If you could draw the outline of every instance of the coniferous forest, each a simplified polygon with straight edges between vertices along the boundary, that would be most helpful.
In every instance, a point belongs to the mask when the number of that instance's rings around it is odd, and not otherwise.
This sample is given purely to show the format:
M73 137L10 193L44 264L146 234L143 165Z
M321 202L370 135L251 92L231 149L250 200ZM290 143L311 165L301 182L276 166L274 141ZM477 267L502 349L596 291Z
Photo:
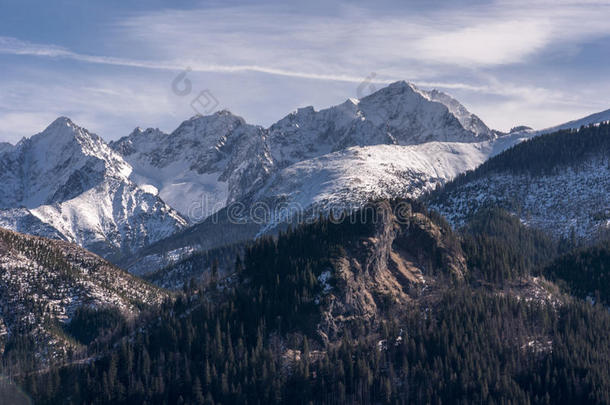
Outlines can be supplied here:
M379 306L374 321L355 318L336 340L323 340L316 329L325 313L325 289L341 290L343 281L338 275L340 259L362 250L357 242L379 236L380 225L370 218L356 215L348 221L320 220L280 234L277 238L261 238L235 257L233 268L225 277L213 268L205 281L192 281L157 308L128 323L113 311L79 311L65 332L89 348L86 357L33 372L12 370L13 378L37 404L273 404L329 404L484 403L515 404L584 403L599 404L610 403L610 314L607 309L608 247L578 248L527 228L501 209L484 212L456 235L443 219L417 202L411 202L411 221L404 232L415 237L399 243L431 247L421 228L446 234L446 241L459 241L453 252L463 252L471 272L460 280L443 277L445 263L439 259L434 273L441 281L427 287L434 292L416 291L406 303L387 302ZM506 292L530 279L546 278L554 282L556 300L532 299ZM398 237L391 245L397 251L418 248L399 244ZM330 280L320 276L328 269L334 269ZM595 302L582 299L593 293Z

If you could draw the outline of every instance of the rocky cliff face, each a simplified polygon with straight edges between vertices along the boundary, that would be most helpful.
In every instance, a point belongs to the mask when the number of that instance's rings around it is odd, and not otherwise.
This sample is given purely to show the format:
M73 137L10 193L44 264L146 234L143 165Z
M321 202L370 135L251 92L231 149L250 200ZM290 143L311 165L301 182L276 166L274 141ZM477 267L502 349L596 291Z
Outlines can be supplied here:
M334 267L320 277L325 281L332 278L334 284L325 288L325 296L320 300L324 302L321 322L318 327L318 332L324 340L335 340L344 333L345 328L353 327L355 322L365 322L374 324L378 322L382 313L387 317L387 311L405 310L413 301L428 297L448 285L462 282L468 271L465 258L458 239L446 224L432 219L416 205L412 206L409 202L382 202L375 205L376 224L371 235L360 235L346 245L344 253L334 259Z

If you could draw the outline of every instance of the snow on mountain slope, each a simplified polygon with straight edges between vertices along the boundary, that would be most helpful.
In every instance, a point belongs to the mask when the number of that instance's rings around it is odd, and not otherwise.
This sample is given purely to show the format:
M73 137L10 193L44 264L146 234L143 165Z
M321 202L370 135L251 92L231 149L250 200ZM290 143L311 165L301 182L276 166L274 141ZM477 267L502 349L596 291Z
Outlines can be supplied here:
M371 199L386 198L416 197L448 181L458 174L476 167L484 161L494 148L490 141L477 143L456 143L433 142L420 145L380 145L350 148L293 164L273 174L261 189L189 229L160 241L138 253L137 259L123 264L132 274L146 274L175 263L197 251L212 249L228 244L242 243L264 233L273 232L284 223L298 223L326 215L331 211L336 213L359 208Z
M167 236L186 226L187 222L157 197L145 191L129 180L132 168L99 137L76 125L64 116L52 123L45 131L23 140L0 155L0 222L9 228L23 232L72 241L108 257L118 254L131 252L151 242Z
M99 182L106 176L126 179L132 170L118 154L114 153L101 138L77 126L67 118L61 116L42 132L19 142L12 150L2 156L3 169L0 173L4 193L0 196L0 207L8 207L23 206L31 208L60 201L76 196Z
M489 142L475 143L464 143L432 142L427 144L405 146L395 145L380 145L361 147L352 147L316 158L299 162L284 169L273 176L263 189L255 195L254 201L270 203L269 221L264 224L262 232L272 229L280 223L317 217L321 214L356 209L373 199L407 197L417 197L425 191L429 191L451 179L458 174L475 168L487 158L491 149ZM253 220L259 220L254 209L251 214Z
M610 109L604 111L589 115L580 119L575 120L556 126L545 129L538 131L538 134L548 133L555 132L559 130L568 129L579 129L580 127L610 121Z
M266 129L248 124L225 110L209 116L196 116L184 122L170 135L155 129L136 129L132 134L110 144L134 169L129 177L142 187L158 192L159 196L182 214L198 222L232 202L239 200L261 188L272 174L295 163L318 157L354 146L391 145L413 145L433 141L480 142L492 139L496 136L483 122L446 94L435 91L425 92L406 82L397 82L359 100L349 100L340 105L316 112L312 107L301 108Z
M6 230L0 228L0 324L4 326L4 333L0 334L0 347L3 351L7 343L23 341L26 336L32 338L35 345L33 352L40 363L60 358L65 358L68 348L77 349L73 340L68 340L61 328L69 322L79 307L116 309L126 317L133 317L144 307L160 304L166 293L130 275L97 256L70 243L25 235Z
M272 165L264 140L264 130L260 127L246 124L244 120L226 111L222 111L209 116L196 116L184 122L170 135L154 129L143 130L137 129L130 135L112 143L111 147L121 154L134 168L131 178L137 183L157 190L161 198L184 215L201 220L258 186L266 179Z
M51 225L41 220L36 216L27 208L0 209L0 228L10 229L17 232L24 233L28 233L36 235L44 235L49 238L54 239L60 239L65 240L65 236Z
M555 174L536 177L503 173L476 180L465 185L458 192L450 194L447 201L442 204L432 206L457 226L462 225L468 216L487 205L498 205L512 212L517 212L523 222L534 227L545 230L557 237L569 237L573 231L578 238L591 239L610 228L610 166L608 159L596 158L582 163L578 168L568 167Z
M508 134L494 132L481 142L433 142L416 145L377 145L361 147L348 147L328 154L329 144L312 142L310 148L306 137L290 136L296 140L301 139L302 143L280 144L280 151L270 148L271 153L279 160L288 155L284 165L293 158L299 160L299 150L319 156L298 161L283 168L274 167L274 171L262 188L248 195L235 206L235 211L231 205L223 214L234 211L245 224L233 223L229 233L233 235L232 244L253 237L252 225L259 225L258 234L274 231L281 223L303 220L336 210L356 208L369 198L414 197L450 180L458 174L474 169L484 162L510 148L536 136L538 132L526 127L517 127ZM541 200L554 190L579 190L577 195L604 206L603 196L607 194L607 185L601 179L592 183L572 176L559 176L556 180L547 177L537 188L548 194L540 194L524 187L535 187L527 177L512 177L490 184L482 181L460 197L465 201L455 207L451 204L439 209L458 224L474 205L473 201L481 200L487 203L494 199L514 200L528 194L531 206L525 206L525 210L534 212L537 198ZM209 229L224 229L232 220L225 217L219 225L204 224L200 227L193 227L190 233L200 236L174 238L170 237L156 244L155 248L141 256L143 266L137 267L138 272L152 271L175 262L197 250L218 247L210 239L215 232ZM284 119L293 120L318 114L337 114L333 119L344 123L346 111L357 111L358 101L350 100L340 109L330 109L317 113L309 107ZM570 209L581 210L572 198L557 211L540 212L532 221L537 225L561 224L556 215L570 216ZM579 214L578 221L582 225L577 231L583 235L595 228L585 217ZM604 209L596 211L591 205L589 212L594 218L605 218ZM298 132L304 122L315 122L313 118L293 123L291 128ZM594 186L593 195L582 187L589 184ZM513 186L502 188L502 181ZM443 97L430 91L435 98ZM307 130L311 137L316 132ZM583 181L577 187L578 179ZM473 126L477 119L472 118ZM552 186L554 180L558 186Z
M111 259L125 254L129 254L153 242L171 235L186 225L183 219L160 199L131 183L109 178L74 198L56 204L40 206L29 211L36 217L54 227L68 240Z
M152 129L134 131L131 135L111 144L134 168L130 178L142 186L158 188L161 197L192 219L197 221L233 202L243 205L247 221L258 221L250 212L262 203L270 205L274 209L282 204L297 205L301 214L332 205L335 210L344 207L355 208L370 198L415 196L447 181L465 170L473 169L495 151L494 144L497 134L455 100L444 93L423 91L406 82L397 82L359 100L351 99L340 105L317 111L311 107L301 108L266 129L251 126L226 111L206 117L196 117L184 123L170 135ZM222 224L202 224L193 228L193 233L206 232L200 236L186 237L181 234L161 241L139 256L144 267L131 262L126 266L139 273L155 270L155 263L162 267L198 249L217 247L211 240L210 229L221 229L233 235L230 244L253 236L253 222L242 227L232 223L225 209ZM259 234L273 229L281 222L295 220L268 212L259 227ZM193 201L208 201L198 215L193 215ZM232 139L237 148L227 148Z
M444 189L432 194L429 199L430 206L445 216L456 226L460 226L480 208L492 205L501 207L519 216L524 223L547 231L556 237L567 237L573 234L585 240L592 240L607 233L610 229L610 124L601 124L578 130L562 131L533 138L489 160L475 171L447 185Z
M435 90L424 92L425 96L426 95L433 101L439 102L446 106L449 110L460 122L465 129L472 132L476 136L480 138L485 137L490 139L494 138L493 130L492 132L479 117L471 113L458 101L445 93Z

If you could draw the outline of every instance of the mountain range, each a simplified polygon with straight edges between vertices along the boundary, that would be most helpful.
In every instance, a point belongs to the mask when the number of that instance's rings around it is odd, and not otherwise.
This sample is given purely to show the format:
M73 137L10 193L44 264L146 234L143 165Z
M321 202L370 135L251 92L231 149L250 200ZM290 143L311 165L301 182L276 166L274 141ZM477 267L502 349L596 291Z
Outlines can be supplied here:
M151 271L193 251L216 247L222 242L237 242L280 229L284 225L335 212L358 208L371 199L419 196L480 165L488 159L524 140L552 130L537 131L519 126L508 134L492 130L456 100L438 91L424 91L407 82L397 82L359 100L350 99L342 104L318 111L311 107L300 108L267 128L250 124L227 111L190 118L169 135L157 129L136 129L129 135L109 143L64 117L58 119L42 132L13 145L3 144L0 150L1 183L0 226L21 232L73 242L118 263L126 263L138 257L138 273ZM249 223L248 227L232 226L228 240L221 238L211 244L200 241L217 233L219 219L211 214L220 215L220 222L231 226L232 222ZM585 124L603 121L608 114L600 113L556 128L575 128ZM172 243L167 241L185 234L197 234L198 242Z

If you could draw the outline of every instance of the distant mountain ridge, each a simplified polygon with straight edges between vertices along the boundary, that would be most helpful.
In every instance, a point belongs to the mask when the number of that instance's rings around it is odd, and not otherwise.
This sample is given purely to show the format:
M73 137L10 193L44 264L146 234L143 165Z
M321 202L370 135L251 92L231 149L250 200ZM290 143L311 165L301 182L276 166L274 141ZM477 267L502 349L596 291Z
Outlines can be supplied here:
M115 261L122 261L150 245L178 235L191 224L200 223L234 203L243 206L242 218L247 222L252 219L250 210L259 202L269 209L266 223L249 227L246 232L231 226L230 236L217 234L222 227L200 226L186 233L208 232L202 244L169 243L177 253L218 246L208 240L214 237L230 244L268 232L296 220L274 209L285 205L298 209L301 216L327 214L330 209L357 208L370 199L405 197L415 198L480 165L489 158L539 133L522 126L507 134L489 129L479 118L450 96L438 91L424 91L409 83L396 82L359 100L350 99L342 104L317 111L312 107L300 108L267 128L251 124L227 111L190 118L169 135L157 129L135 129L130 135L109 143L61 116L43 132L14 145L0 144L0 180L3 193L0 197L0 225L17 231L71 241ZM605 118L603 113L567 125L576 125L589 119ZM154 256L175 257L162 250Z
M268 128L247 124L244 120L227 111L221 111L209 116L196 116L184 122L170 134L151 128L144 130L137 128L129 135L109 144L134 168L130 178L143 187L158 190L160 197L183 215L199 221L228 204L259 190L272 175L291 165L356 146L393 145L415 145L432 141L447 142L479 142L494 139L496 135L479 118L469 112L454 99L438 91L425 92L406 82L396 82L360 100L351 99L340 105L317 111L310 107L301 108L283 118ZM202 215L193 215L193 210L201 209L204 204Z
M248 124L241 118L234 115L227 111L221 111L209 116L196 116L184 122L172 134L166 134L156 129L136 130L130 135L110 143L110 147L122 155L134 168L131 178L140 185L147 187L152 186L158 193L161 198L185 216L197 217L201 220L224 206L230 201L234 201L264 182L269 173L272 163L265 142L265 131L260 127ZM194 213L193 209L200 209L204 212Z

